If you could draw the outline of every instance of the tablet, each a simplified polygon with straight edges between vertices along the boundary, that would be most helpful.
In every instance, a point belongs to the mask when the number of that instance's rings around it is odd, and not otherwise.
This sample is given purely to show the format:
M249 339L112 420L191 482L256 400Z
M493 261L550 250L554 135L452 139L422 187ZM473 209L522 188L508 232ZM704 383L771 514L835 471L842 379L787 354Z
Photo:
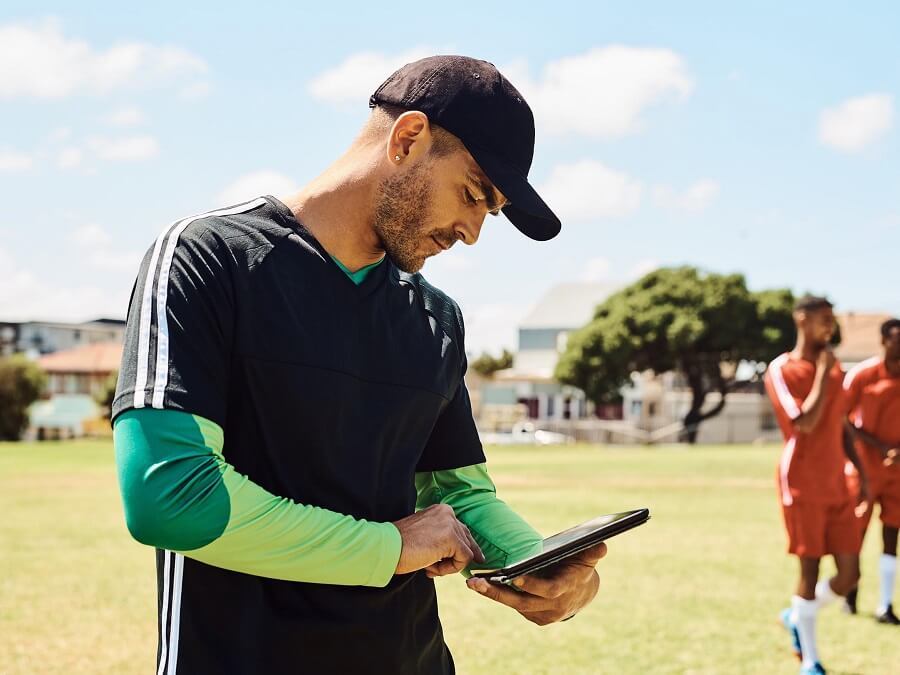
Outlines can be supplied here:
M649 520L650 514L647 508L618 513L603 515L544 539L542 552L499 570L475 572L473 576L487 579L491 582L508 584L517 577L535 572L580 552L616 535L645 523Z

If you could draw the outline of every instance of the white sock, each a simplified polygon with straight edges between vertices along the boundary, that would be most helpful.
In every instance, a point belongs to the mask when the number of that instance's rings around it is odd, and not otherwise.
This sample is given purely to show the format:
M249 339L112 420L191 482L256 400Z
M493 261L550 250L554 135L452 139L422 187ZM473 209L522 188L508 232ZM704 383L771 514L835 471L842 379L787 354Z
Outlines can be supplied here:
M896 556L886 554L882 554L879 563L881 587L880 604L877 611L880 614L886 611L888 606L892 604L892 599L894 587L896 570Z
M830 604L841 597L834 592L828 579L824 579L817 582L815 589L815 601L821 609Z
M816 618L819 603L815 600L807 600L799 596L792 596L792 620L798 629L802 654L802 667L812 667L818 660L815 630Z

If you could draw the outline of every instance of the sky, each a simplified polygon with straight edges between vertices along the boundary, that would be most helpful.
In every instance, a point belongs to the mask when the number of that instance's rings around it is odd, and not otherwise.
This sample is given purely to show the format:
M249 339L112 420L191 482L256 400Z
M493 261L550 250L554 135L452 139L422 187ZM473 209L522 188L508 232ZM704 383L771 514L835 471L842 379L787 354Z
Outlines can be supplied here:
M399 65L436 52L463 54L491 61L520 89L536 114L537 140L530 180L563 220L562 234L548 243L530 241L503 218L489 218L475 247L461 245L428 261L423 275L460 302L466 320L468 352L515 348L517 323L552 285L570 281L628 283L656 266L691 264L713 272L742 272L753 289L780 287L828 294L842 311L900 312L897 284L900 247L900 40L900 4L868 2L865 11L838 2L757 2L728 7L714 2L473 3L394 5L379 3L221 3L4 2L0 9L0 313L1 320L77 320L124 316L140 258L162 228L177 219L262 194L288 195L319 174L346 149L368 114L367 97Z

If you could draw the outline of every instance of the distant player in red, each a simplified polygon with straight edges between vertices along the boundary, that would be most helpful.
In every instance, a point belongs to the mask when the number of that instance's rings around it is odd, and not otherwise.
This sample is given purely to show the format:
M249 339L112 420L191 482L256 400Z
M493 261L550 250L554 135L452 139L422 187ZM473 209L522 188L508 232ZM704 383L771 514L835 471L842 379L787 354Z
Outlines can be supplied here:
M900 619L893 613L892 600L896 573L898 529L900 525L900 427L900 319L890 319L881 326L883 355L863 361L847 373L843 386L849 409L852 433L856 438L856 448L863 461L869 481L869 505L861 521L861 539L871 518L874 503L879 503L882 525L883 553L880 559L880 601L876 611L876 618L880 623L900 625ZM849 609L855 613L855 588L848 596Z
M789 543L788 551L800 560L800 579L790 607L782 612L782 621L792 634L795 650L802 659L801 674L825 673L818 659L815 635L815 620L820 609L855 587L859 573L859 529L854 511L854 504L845 482L844 467L848 455L857 464L851 443L844 443L846 409L842 391L843 373L829 345L835 330L835 321L831 302L822 297L804 296L795 305L793 317L797 330L797 343L793 350L774 359L766 373L765 384L786 443L778 466L777 481ZM818 581L820 559L827 554L833 555L838 573L829 580Z

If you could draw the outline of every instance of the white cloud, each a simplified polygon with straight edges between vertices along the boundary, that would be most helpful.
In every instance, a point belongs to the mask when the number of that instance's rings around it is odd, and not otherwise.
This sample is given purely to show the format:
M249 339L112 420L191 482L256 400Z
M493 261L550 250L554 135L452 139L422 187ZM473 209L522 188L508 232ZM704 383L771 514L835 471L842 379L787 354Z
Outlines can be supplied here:
M466 327L465 348L467 353L476 355L486 351L497 354L504 348L515 350L518 334L517 327L528 309L526 305L497 303L473 304L461 304Z
M111 243L112 239L110 235L98 224L86 224L73 230L70 237L75 244L84 248L99 247L106 247Z
M538 190L563 221L584 221L625 216L633 212L639 207L642 189L641 183L627 174L611 169L596 160L583 160L576 163L554 167L548 179Z
M403 65L437 53L432 49L421 47L393 55L376 52L362 52L350 55L343 62L313 78L308 85L308 90L314 99L334 104L365 103L378 86Z
M115 286L118 290L112 291L94 286L71 284L56 287L44 281L44 276L22 268L8 252L0 248L0 315L9 320L41 319L78 321L98 317L124 317L131 289L131 285L124 280Z
M124 251L113 246L113 238L106 229L96 223L91 223L79 227L71 232L70 238L80 253L79 258L93 268L108 271L136 271L139 265L142 254L138 251Z
M187 85L181 89L180 94L181 98L185 100L196 100L204 97L208 95L212 88L210 83L205 81L200 81Z
M893 121L893 101L891 95L874 93L864 96L848 99L833 107L827 108L820 114L818 131L819 139L823 144L844 152L857 152L884 136L891 128Z
M61 169L74 169L81 165L83 154L82 150L76 147L68 147L61 150L57 157L57 166Z
M29 154L17 151L0 149L0 171L11 172L19 172L29 170L33 165L33 157Z
M216 197L216 204L220 206L231 205L266 194L277 196L288 194L296 190L298 186L294 180L283 174L271 169L266 169L249 173L241 176L224 188Z
M613 138L635 132L641 127L641 114L650 106L666 100L683 100L692 92L693 83L682 57L672 50L660 48L639 48L620 45L593 48L586 53L546 63L538 80L531 79L524 63L519 62L500 69L522 93L534 111L539 131L557 134L574 134L597 138Z
M46 138L46 142L51 143L59 143L68 139L71 135L71 129L67 127L60 127L53 130Z
M628 279L638 279L660 267L661 265L660 261L654 258L646 258L638 261L631 269L628 274Z
M159 145L155 138L146 135L142 136L121 137L113 139L109 138L95 137L88 142L88 146L99 158L109 161L141 161L150 159L159 155Z
M719 184L713 179L701 179L691 185L682 192L678 191L670 185L661 184L653 187L653 201L660 207L690 213L699 213L706 209L719 193Z
M56 99L79 93L104 93L127 86L149 86L179 80L186 76L206 72L208 66L201 58L184 49L172 46L161 46L140 42L122 42L105 49L98 49L85 41L64 35L59 21L54 18L35 22L13 22L0 25L0 98L25 97L47 99Z
M597 282L606 281L610 280L611 263L609 259L604 257L596 257L589 260L586 264L581 275L581 280L587 282Z
M127 127L141 125L144 121L144 116L142 111L135 106L124 106L115 110L105 118L106 122L114 126Z

